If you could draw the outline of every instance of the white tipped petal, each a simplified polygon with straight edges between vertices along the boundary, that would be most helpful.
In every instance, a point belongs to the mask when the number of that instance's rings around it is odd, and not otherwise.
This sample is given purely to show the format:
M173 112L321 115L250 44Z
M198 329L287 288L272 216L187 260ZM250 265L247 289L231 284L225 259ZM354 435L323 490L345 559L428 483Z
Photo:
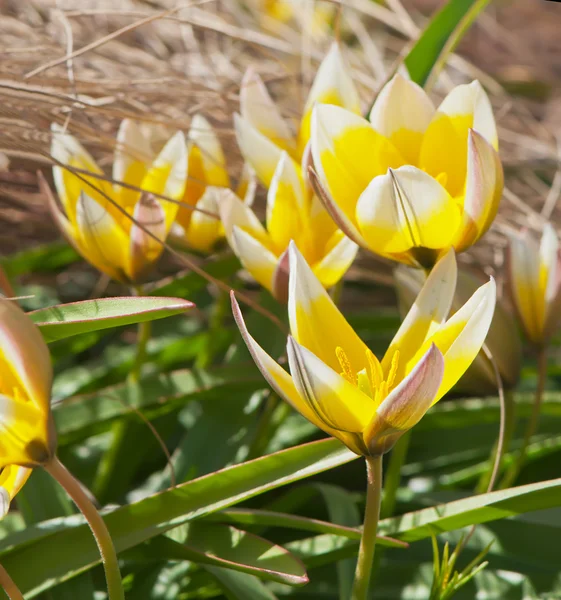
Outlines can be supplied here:
M199 149L200 157L205 175L205 179L206 183L216 186L229 186L229 179L226 168L226 161L220 141L215 131L206 118L199 114L195 114L192 119L190 128L187 136L188 146L194 145Z
M233 244L232 239L232 234L234 226L244 230L263 243L267 242L268 234L251 208L238 197L231 189L216 189L216 199L221 220L224 227L226 237L231 245Z
M330 252L314 265L313 272L324 287L329 288L335 285L345 274L353 262L358 251L358 245L348 238L337 231L334 235L340 238Z
M146 165L150 164L153 156L149 141L136 121L126 118L121 122L116 139L117 143L113 166L113 179L138 185L142 178ZM114 187L121 189L119 185Z
M375 411L375 406L373 400L362 392L354 385L350 383L306 348L296 342L293 338L289 338L287 349L291 374L295 385L299 393L323 422L334 429L352 433L362 432L372 419Z
M150 193L142 193L134 209L133 217L136 222L132 224L130 232L130 262L127 272L129 278L133 281L137 280L159 257L163 251L163 245L167 236L164 210L161 203Z
M258 283L270 291L273 291L273 279L279 258L264 246L248 232L235 225L232 232L232 248L246 269Z
M185 236L189 246L201 252L210 252L213 246L222 235L222 231L220 219L218 215L218 201L221 189L209 186L197 203L193 210Z

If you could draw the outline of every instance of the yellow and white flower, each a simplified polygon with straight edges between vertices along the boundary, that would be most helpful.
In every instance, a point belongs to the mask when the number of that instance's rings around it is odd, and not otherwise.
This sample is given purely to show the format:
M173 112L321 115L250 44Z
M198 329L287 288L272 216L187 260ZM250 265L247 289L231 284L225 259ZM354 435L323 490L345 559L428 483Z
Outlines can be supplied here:
M33 467L47 463L55 455L56 439L50 405L52 370L49 352L40 332L15 302L0 298L0 359L2 374L0 381L0 418L2 426L2 434L0 438L0 517L7 513L11 501L27 480Z
M49 194L49 200L51 211L58 226L77 251L96 268L120 282L137 283L161 255L165 241L176 216L184 191L187 174L187 150L184 136L180 131L172 136L154 160L148 137L134 121L125 118L119 129L113 167L113 179L143 190L142 192L83 173L74 173L58 164L53 167L53 177L63 211ZM53 126L51 154L58 163L103 176L102 171L91 156L74 137ZM173 201L167 201L155 195L168 196Z
M241 88L241 115L236 115L235 124L237 139L244 158L268 190L266 229L262 226L252 210L246 206L232 193L224 193L219 208L227 239L245 267L256 280L280 299L286 299L287 269L287 250L290 240L294 240L324 286L329 287L337 283L352 263L358 248L334 224L319 199L313 194L300 162L306 163L311 113L316 101L330 102L344 106L358 114L360 108L358 96L338 44L334 44L320 66L308 98L298 134L293 135L288 124L283 118L259 76L251 68L245 75Z
M493 315L496 291L493 280L479 288L467 302L451 318L446 319L453 300L456 281L456 264L453 250L445 255L436 265L382 360L378 360L352 329L315 276L293 242L290 246L290 277L288 310L291 335L287 346L290 375L261 348L247 330L239 308L232 293L233 310L237 323L254 360L271 387L306 418L329 434L339 439L357 454L374 456L388 451L402 434L414 426L424 415L460 378L478 354L487 334Z
M409 265L429 268L451 247L459 253L474 244L488 230L497 212L503 188L503 172L497 151L498 141L494 118L488 97L477 81L454 88L436 110L422 88L398 74L381 91L367 120L339 107L319 104L313 111L311 143L313 162L318 175L322 199L336 222L357 243L377 254Z
M561 255L558 238L553 226L548 223L544 226L540 244L538 244L528 232L510 235L507 259L507 272L512 298L521 323L528 338L532 343L541 346L545 344L558 327L561 319Z

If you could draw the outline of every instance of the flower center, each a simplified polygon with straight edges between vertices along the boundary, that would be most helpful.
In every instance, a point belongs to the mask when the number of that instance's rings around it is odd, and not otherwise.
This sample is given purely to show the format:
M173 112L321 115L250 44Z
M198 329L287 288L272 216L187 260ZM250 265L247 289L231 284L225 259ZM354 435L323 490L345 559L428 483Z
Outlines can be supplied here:
M399 350L395 351L392 357L390 368L385 379L381 364L374 354L368 348L366 351L366 360L367 366L356 373L346 353L342 347L338 346L335 351L339 363L342 369L340 375L353 385L359 388L363 393L372 398L377 406L381 403L393 387L399 363Z

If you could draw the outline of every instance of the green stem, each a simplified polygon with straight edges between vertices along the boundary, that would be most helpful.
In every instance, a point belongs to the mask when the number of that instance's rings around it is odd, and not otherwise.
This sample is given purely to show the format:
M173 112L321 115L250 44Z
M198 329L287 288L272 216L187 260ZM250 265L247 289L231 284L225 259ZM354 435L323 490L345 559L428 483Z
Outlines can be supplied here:
M365 513L363 529L360 545L351 600L370 600L369 590L371 575L375 551L377 529L380 513L382 482L382 455L374 457L366 457L367 473L367 491Z
M147 355L147 345L151 336L152 326L151 321L146 321L138 323L137 348L136 355L134 364L129 374L130 381L134 382L138 382L140 378L143 364L145 363ZM132 289L133 295L140 296L142 295L143 291L142 287L139 286Z
M536 433L538 427L542 401L547 375L547 354L546 347L539 347L537 354L537 369L538 379L532 412L529 420L527 424L523 440L517 459L511 468L507 473L502 483L501 487L509 487L514 483L520 472L526 460L527 449L532 436Z
M125 599L116 551L111 537L104 521L79 483L59 460L55 456L51 461L44 465L45 470L63 487L87 521L94 536L100 552L105 571L109 600L121 600Z
M381 506L381 518L388 518L392 516L394 512L397 498L397 493L401 479L401 471L407 455L411 437L411 429L401 436L393 448L391 452L386 473L383 498Z
M24 600L24 596L8 573L1 564L0 566L0 585L4 590L10 600Z

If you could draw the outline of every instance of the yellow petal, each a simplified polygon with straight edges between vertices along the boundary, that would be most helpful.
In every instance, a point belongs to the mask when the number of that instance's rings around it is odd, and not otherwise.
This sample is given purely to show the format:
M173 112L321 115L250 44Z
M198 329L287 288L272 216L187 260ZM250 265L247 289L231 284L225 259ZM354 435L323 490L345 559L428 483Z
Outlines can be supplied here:
M496 217L502 194L504 180L502 166L498 154L490 144L476 131L470 130L468 137L468 151L467 176L465 194L463 205L463 221L457 240L454 245L458 252L466 249L480 239L489 228Z
M234 226L245 231L266 247L270 247L270 240L267 232L251 208L240 199L233 191L225 188L216 191L219 214L229 243L233 248L234 246L232 238Z
M125 275L129 260L129 240L127 235L106 209L95 200L86 194L82 192L77 203L76 222L80 240L80 246L84 253L84 257L95 267L118 281L126 280Z
M290 240L296 238L301 230L305 225L302 221L302 213L305 209L305 200L303 183L295 163L290 158L287 153L283 152L270 185L267 197L267 230L279 253L285 250Z
M317 263L313 267L313 272L318 279L325 288L329 288L336 284L345 274L355 259L359 247L351 240L342 234L342 232L335 232L334 237L338 240L329 252Z
M507 269L512 298L521 322L528 337L532 342L539 344L544 340L544 329L546 317L545 297L539 281L543 278L538 246L531 236L518 234L509 236Z
M270 291L273 291L273 279L279 258L264 246L248 232L234 225L231 238L232 240L232 248L246 269L258 283Z
M121 122L117 136L117 143L113 166L113 180L120 181L140 187L147 168L154 158L148 139L135 120L125 119ZM138 191L132 190L114 183L113 187L114 192L119 198L119 204L124 208L131 211L139 196Z
M314 165L320 180L331 195L338 207L352 223L356 224L355 217L356 204L360 195L374 177L387 172L389 167L397 168L405 162L389 140L375 131L368 121L349 111L333 105L320 104L315 107L312 114L311 146Z
M242 80L240 91L240 110L242 118L249 123L258 131L280 148L294 154L296 147L294 138L287 124L283 118L276 104L271 97L264 83L253 67L249 67Z
M379 94L371 110L369 119L375 130L391 140L407 162L414 165L418 163L420 149L423 136L435 112L434 106L425 91L417 84L407 79L400 74L396 74L384 87Z
M200 252L205 253L210 252L213 246L222 235L223 232L218 214L218 203L217 199L219 191L216 187L207 187L205 192L196 205L196 210L194 210L188 227L185 233L185 239L190 247Z
M92 157L75 137L66 132L56 124L52 124L51 128L52 132L51 153L54 159L66 165L101 175L103 174ZM96 193L95 189L90 186L77 176L71 173L68 169L58 166L53 166L53 176L56 189L67 216L71 222L75 222L77 202L81 191L85 189L88 194L101 198L102 196ZM106 194L111 195L111 187L109 183L93 177L89 177L81 172L80 176Z
M221 144L216 133L206 118L196 113L192 120L190 129L188 135L189 147L194 146L199 149L204 175L204 184L212 186L221 186L228 187L230 184L226 166L226 161Z
M356 114L360 114L360 99L352 78L350 66L345 59L340 44L335 40L319 67L307 99L299 134L299 148L301 154L310 138L311 128L311 116L312 110L317 103L328 104L340 106Z
M143 191L166 196L180 202L183 196L187 179L188 161L187 147L183 133L178 131L169 139L146 173L141 185ZM172 202L161 199L165 215L166 233L170 229L179 208L178 202Z
M461 220L461 212L457 205L440 183L422 171L412 166L404 166L373 179L358 201L356 212L356 218L362 235L373 252L387 256L396 255L407 252L413 248L445 249L450 247Z
M52 376L52 370L50 354L41 334L28 316L19 308L15 302L0 298L0 361L2 376L0 380L0 394L12 395L14 387L18 388L25 399L40 412L46 415L50 412L50 403Z
M353 371L357 373L367 366L367 347L344 318L293 242L292 241L289 248L290 268L288 312L291 333L296 342L308 349L331 368L338 371L340 366L336 353L337 346L343 348L349 359Z
M454 251L450 250L444 257L440 259L430 273L390 345L381 364L386 375L389 371L392 358L398 349L400 354L398 371L396 376L397 380L403 379L407 373L411 371L416 363L413 359L417 355L419 348L423 347L444 322L450 310L453 301L457 278L457 267Z
M281 157L282 149L276 145L264 135L261 133L246 120L238 115L234 115L234 123L237 141L242 154L244 158L254 170L257 176L266 188L269 187L277 165Z
M305 399L309 406L325 424L333 429L353 433L362 432L370 422L375 412L375 405L372 399L328 366L313 353L290 337L287 348L289 365L294 383L301 397Z
M32 472L32 468L23 467L15 465L9 465L4 468L0 474L0 520L8 513L10 507L10 503L26 482Z
M420 167L435 177L444 173L446 177L446 187L452 196L458 196L463 193L467 171L468 133L470 128L476 130L496 149L498 148L496 129L491 107L488 98L479 83L475 81L468 85L461 85L454 88L442 103L427 130L423 139L420 156Z
M496 285L492 278L488 283L480 287L462 308L455 313L427 342L427 344L434 343L443 354L445 363L444 374L441 385L434 401L436 402L453 387L477 356L485 340L493 317L496 300Z

